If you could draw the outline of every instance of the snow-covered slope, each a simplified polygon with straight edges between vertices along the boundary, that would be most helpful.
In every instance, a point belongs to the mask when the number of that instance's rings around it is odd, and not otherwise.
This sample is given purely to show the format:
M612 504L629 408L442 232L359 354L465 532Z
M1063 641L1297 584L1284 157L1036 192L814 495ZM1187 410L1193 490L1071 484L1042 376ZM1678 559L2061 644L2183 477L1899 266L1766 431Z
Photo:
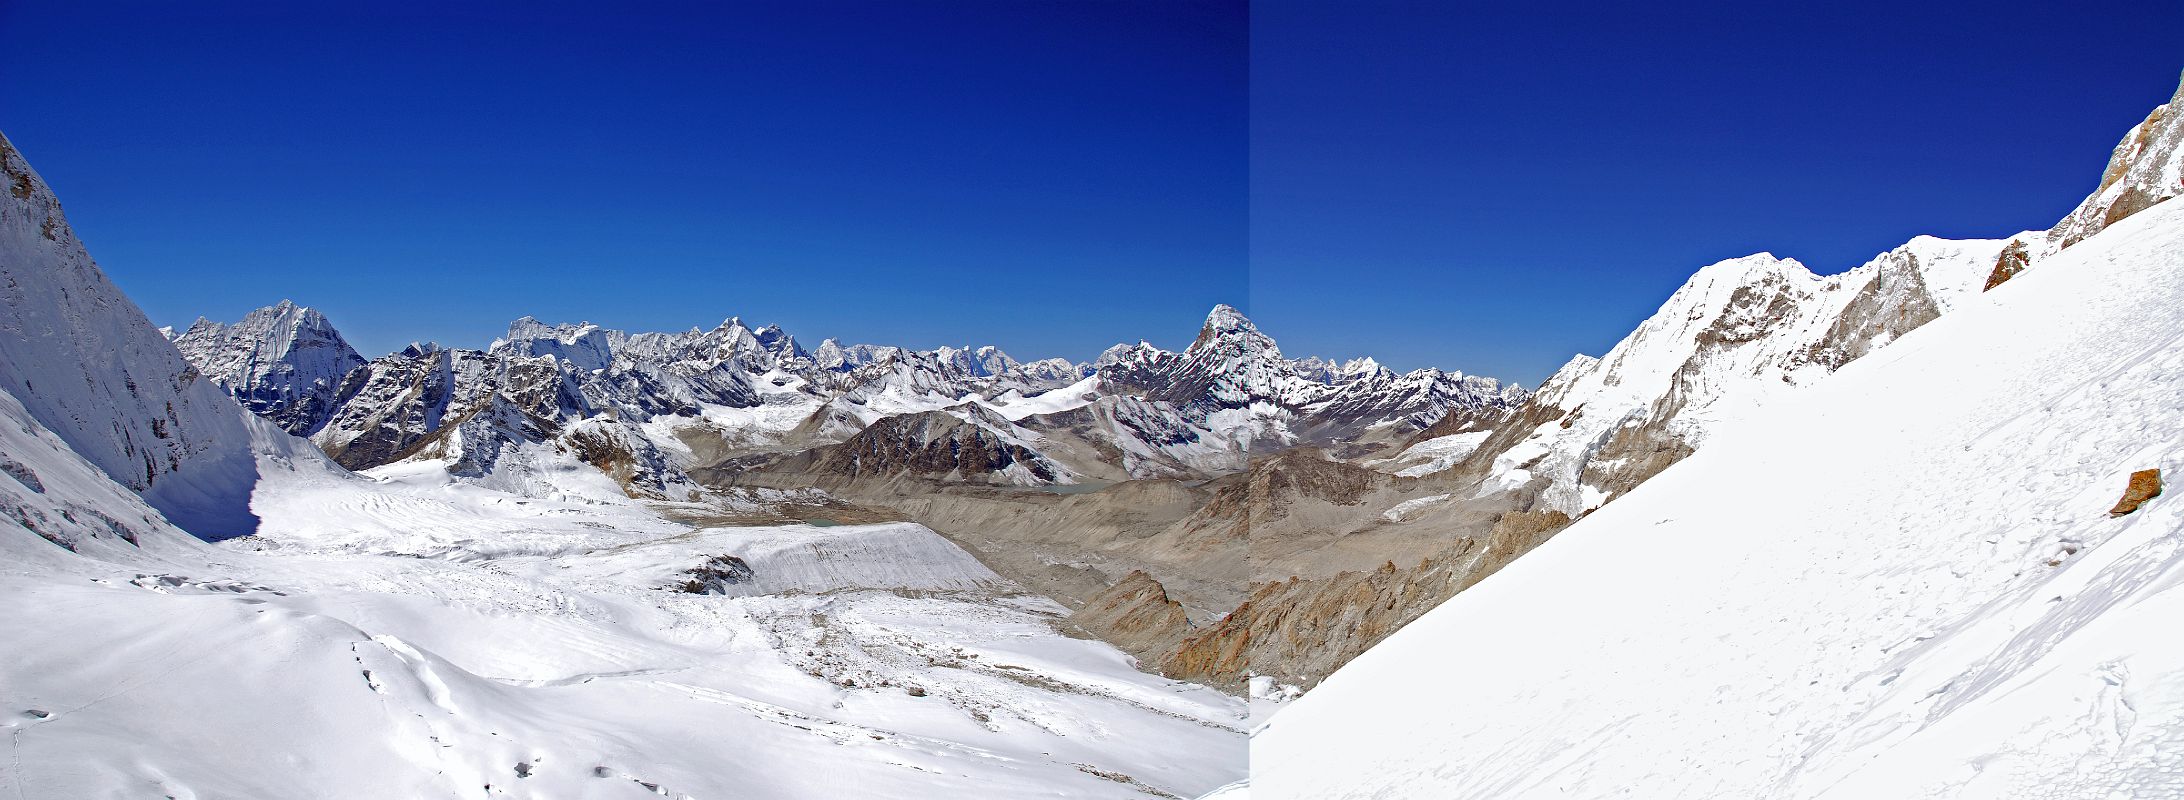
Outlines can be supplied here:
M247 534L257 525L247 505L256 477L243 416L234 402L217 386L202 376L95 265L64 219L57 199L4 136L0 138L0 284L0 389L13 395L27 414L121 484L137 492L173 522L207 539Z
M0 390L0 476L0 561L24 568L63 569L86 560L80 556L124 563L157 563L202 552L203 544L168 523L160 513L70 449L66 441L37 421L14 396Z
M187 330L173 337L174 346L204 375L230 392L249 410L273 421L292 434L308 437L322 427L333 414L344 378L366 363L320 312L286 301L255 311L231 326L201 318Z
M1058 607L998 579L961 550L920 526L700 528L665 521L644 507L533 500L451 480L444 472L406 463L359 476L328 468L317 451L260 421L260 533L213 548L184 535L72 452L0 393L0 498L22 511L0 518L0 602L23 613L0 615L0 681L11 703L0 724L10 746L0 794L25 797L154 796L183 797L697 797L1188 796L1234 780L1245 770L1240 701L1142 673L1114 648L1057 634ZM755 571L746 591L700 594L674 590L697 570L732 557Z
M1518 488L1539 479L1543 505L1573 516L1598 507L1704 443L1713 429L1881 347L1971 297L2004 244L1998 240L1954 241L1920 237L1857 268L1837 275L1817 276L1797 262L1763 253L1721 262L1697 271L1660 309L1599 360L1580 357L1556 373L1533 397L1529 416L1515 420L1532 428L1497 452L1486 491Z
M2132 472L2156 468L2172 482L2184 464L2184 206L2165 202L2114 224L2014 280L1808 388L1715 431L1705 448L1369 651L1264 726L1253 738L1254 792L1262 798L1421 797L2171 797L2184 744L2184 652L2171 632L2184 607L2184 507L2164 496L2121 518L2108 514Z

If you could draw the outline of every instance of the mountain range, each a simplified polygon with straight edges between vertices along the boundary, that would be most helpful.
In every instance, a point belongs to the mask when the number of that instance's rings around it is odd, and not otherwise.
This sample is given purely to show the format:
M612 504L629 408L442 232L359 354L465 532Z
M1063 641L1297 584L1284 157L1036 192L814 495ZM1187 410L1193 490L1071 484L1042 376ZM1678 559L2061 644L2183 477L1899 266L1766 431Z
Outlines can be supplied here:
M0 668L27 708L9 719L15 788L79 796L153 785L170 795L406 794L525 780L542 790L813 796L841 788L833 776L708 747L712 732L842 770L883 791L1195 795L1241 776L1249 717L1268 761L1251 786L1268 797L1605 795L1637 785L1708 797L2018 795L2040 786L2160 789L2184 721L2183 659L2160 642L2178 568L2176 508L2158 501L2159 481L2178 467L2175 327L2184 263L2184 89L2123 136L2091 195L2049 229L1978 241L1920 237L1836 275L1762 252L1705 266L1605 355L1574 357L1535 391L1457 372L1291 357L1235 307L1215 306L1184 351L1121 343L1088 362L1018 360L992 346L922 350L824 340L810 351L777 325L636 333L523 318L478 350L423 343L367 359L321 313L285 300L236 321L159 331L91 261L46 184L1 137L0 323L0 594L27 613L0 622L23 654ZM264 771L243 756L283 747L301 753L292 769ZM208 721L247 740L211 753L196 735Z

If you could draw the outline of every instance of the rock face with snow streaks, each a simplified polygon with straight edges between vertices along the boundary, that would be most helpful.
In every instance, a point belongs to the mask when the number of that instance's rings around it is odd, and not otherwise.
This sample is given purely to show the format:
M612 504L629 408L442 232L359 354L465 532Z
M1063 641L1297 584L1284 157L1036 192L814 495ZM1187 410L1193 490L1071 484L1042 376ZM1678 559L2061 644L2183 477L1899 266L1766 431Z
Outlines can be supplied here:
M192 366L96 266L68 225L52 192L4 136L0 136L0 280L4 319L0 319L0 390L13 395L29 416L118 483L138 493L174 523L204 538L249 534L258 524L248 504L257 477L245 421L224 391Z
M550 325L526 316L484 351L420 344L368 362L354 356L321 314L283 302L230 326L204 320L176 337L186 356L232 389L251 409L311 438L345 466L358 470L414 458L443 459L464 476L483 479L496 471L503 453L529 453L531 460L570 457L604 470L633 495L689 497L689 470L728 464L777 463L776 470L818 463L783 455L844 443L887 419L946 412L999 435L996 453L1022 453L925 475L975 483L1029 484L1152 477L1201 478L1242 470L1251 456L1299 443L1353 442L1366 433L1391 441L1418 431L1454 410L1506 409L1523 403L1526 392L1491 379L1429 369L1399 375L1366 358L1335 364L1283 358L1273 340L1230 306L1215 307L1191 348L1177 354L1146 344L1113 347L1095 363L1075 366L1060 358L1021 362L995 347L916 349L825 342L809 353L777 325L752 329L735 317L710 330L633 334L586 324ZM860 477L879 476L876 465L924 463L918 454L866 452L867 465L848 472ZM870 448L883 438L917 450L927 445L878 435L859 445ZM569 438L578 426L589 429L582 443Z
M1489 474L1488 491L1516 489L1537 482L1544 506L1574 517L1596 508L1702 446L1714 429L1760 405L1823 377L1941 315L1976 291L2004 243L1997 240L1955 241L1921 237L1846 273L1818 277L1798 262L1764 253L1720 262L1700 270L1653 315L1600 359L1577 358L1540 386L1524 415L1512 416L1469 462Z
M205 375L237 398L248 410L273 421L291 434L308 437L325 425L335 411L338 391L349 373L367 364L320 312L284 301L275 306L257 310L231 326L202 319L174 337L174 346Z
M1190 421L1257 452L1271 452L1296 444L1326 444L1351 441L1374 429L1390 429L1402 435L1416 433L1455 410L1514 407L1529 397L1523 389L1488 378L1427 368L1400 375L1368 359L1355 359L1337 368L1318 358L1291 360L1284 357L1275 341L1234 308L1222 304L1211 312L1191 346L1179 354L1144 343L1111 347L1092 366L1109 386L1174 406Z

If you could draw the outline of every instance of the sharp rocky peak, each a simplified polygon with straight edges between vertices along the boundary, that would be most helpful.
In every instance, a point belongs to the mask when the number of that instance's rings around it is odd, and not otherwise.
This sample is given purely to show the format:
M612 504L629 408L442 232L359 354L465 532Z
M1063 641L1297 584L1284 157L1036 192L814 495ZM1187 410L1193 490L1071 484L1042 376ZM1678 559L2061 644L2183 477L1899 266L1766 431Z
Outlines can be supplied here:
M1226 304L1217 304L1208 314L1197 338L1187 350L1195 351L1208 346L1216 346L1223 341L1246 341L1255 344L1263 342L1265 347L1272 347L1274 341L1261 332L1254 323L1238 310Z

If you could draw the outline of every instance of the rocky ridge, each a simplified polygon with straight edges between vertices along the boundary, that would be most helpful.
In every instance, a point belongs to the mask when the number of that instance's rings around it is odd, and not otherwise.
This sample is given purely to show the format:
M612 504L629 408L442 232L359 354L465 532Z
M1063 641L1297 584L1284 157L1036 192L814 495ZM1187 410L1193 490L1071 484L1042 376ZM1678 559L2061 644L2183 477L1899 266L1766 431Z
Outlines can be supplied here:
M206 376L237 398L248 410L273 421L292 434L308 437L326 424L337 404L337 393L347 375L367 362L348 344L320 312L284 300L275 306L256 310L232 326L201 318L187 329L171 337L176 348Z
M0 389L12 394L26 416L65 442L74 453L134 492L178 526L207 539L247 534L257 526L248 502L257 477L248 424L224 391L182 356L94 263L64 218L58 199L4 136L0 138L0 278L0 305Z

